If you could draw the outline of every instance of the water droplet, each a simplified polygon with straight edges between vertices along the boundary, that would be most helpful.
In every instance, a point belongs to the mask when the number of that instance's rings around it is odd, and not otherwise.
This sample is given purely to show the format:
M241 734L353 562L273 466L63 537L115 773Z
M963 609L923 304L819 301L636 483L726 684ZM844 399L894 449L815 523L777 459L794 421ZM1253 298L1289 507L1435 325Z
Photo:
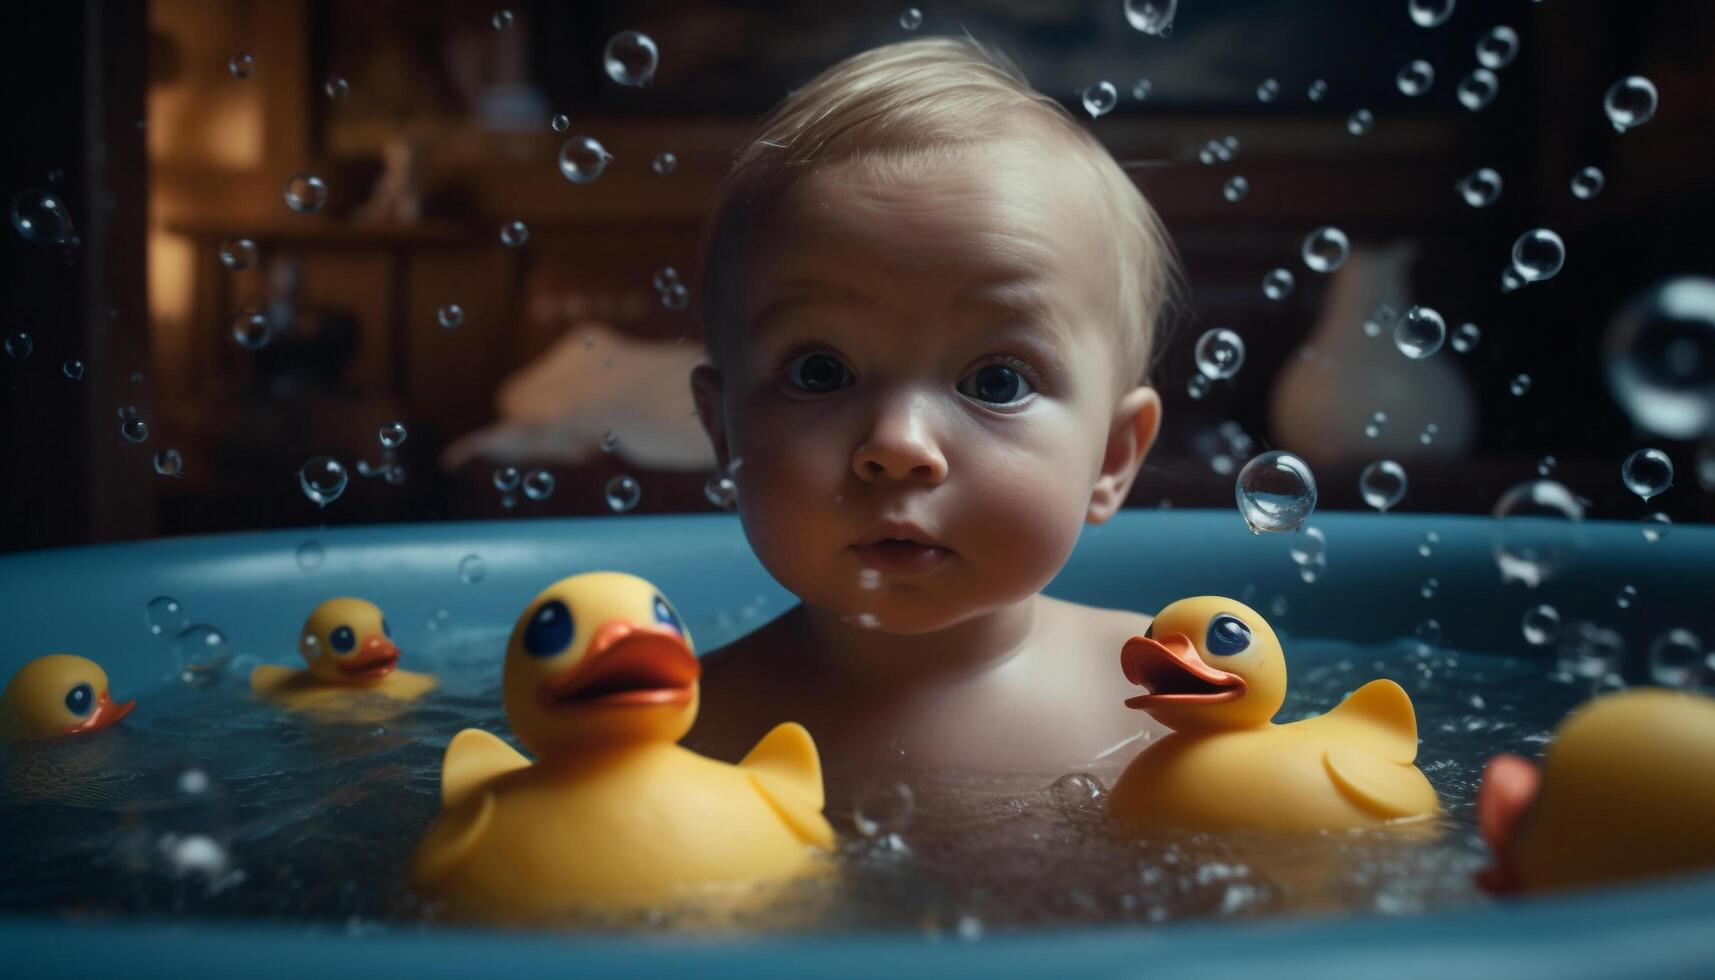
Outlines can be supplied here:
M1615 601L1617 606L1622 609L1629 609L1637 598L1638 590L1633 586L1628 584L1621 587L1617 593Z
M1672 523L1670 518L1664 512L1655 512L1645 516L1642 520L1642 533L1647 543L1654 544L1666 538L1670 531Z
M10 212L13 226L25 240L36 244L53 245L75 244L77 239L73 224L61 198L58 194L31 189L26 189L15 194L11 201Z
M1484 33L1479 39L1476 46L1476 58L1483 67L1493 70L1499 70L1510 64L1516 56L1519 45L1519 37L1513 29L1504 25L1499 25Z
M1559 635L1561 627L1561 617L1555 608L1544 603L1527 610L1523 616L1521 625L1524 637L1532 646L1544 646L1555 641Z
M1076 772L1063 775L1054 780L1048 788L1049 794L1056 804L1064 808L1087 808L1101 801L1106 795L1106 789L1099 778L1090 773Z
M1552 577L1571 560L1576 550L1563 524L1579 522L1584 518L1584 506L1563 484L1550 480L1532 480L1516 485L1500 496L1492 513L1500 522L1495 535L1494 559L1504 581L1519 581L1533 588ZM1547 518L1543 520L1518 521L1513 518Z
M561 113L553 116L550 121L551 129L557 133L563 133L569 130L570 120L568 115Z
M1100 81L1085 89L1082 93L1083 106L1092 118L1100 117L1113 109L1117 101L1117 89L1108 81Z
M1573 175L1570 184L1571 193L1577 198L1583 200L1588 200L1596 196L1603 188L1605 184L1605 177L1601 170L1593 166L1586 166Z
M723 510L732 510L736 507L737 487L735 481L728 476L716 474L706 481L704 488L704 496L712 505Z
M1532 383L1531 378L1528 374L1520 373L1513 378L1509 385L1509 390L1514 396L1521 397L1529 391Z
M1299 527L1312 513L1318 497L1312 471L1301 458L1283 451L1270 451L1253 458L1240 471L1235 487L1236 499L1241 516L1254 533L1291 531Z
M1277 268L1267 273L1263 278L1262 289L1266 298L1273 301L1278 301L1283 299L1291 293L1296 282L1293 275L1287 268Z
M1429 599L1434 597L1439 587L1439 583L1438 579L1434 577L1430 577L1424 582L1420 588L1420 594L1422 598Z
M1256 92L1258 100L1265 103L1273 102L1278 96L1280 87L1278 81L1273 78L1267 78L1258 85Z
M481 582L487 574L487 564L478 554L471 553L462 557L458 564L458 575L466 584L475 584Z
M526 244L529 238L529 229L523 221L514 220L503 225L500 231L500 240L506 246L516 248Z
M324 86L324 91L329 98L336 101L344 99L350 93L350 86L348 80L341 76L333 75L328 78Z
M615 451L619 444L619 439L618 435L610 430L604 433L600 441L600 448L603 453L611 453Z
M345 490L347 483L347 474L343 465L330 457L318 455L307 461L301 468L298 475L301 488L306 497L319 506L324 507L338 498Z
M655 42L648 36L639 32L630 30L617 33L610 38L604 50L604 68L608 76L618 84L634 87L645 87L651 82L658 66L658 50Z
M1347 258L1349 247L1347 236L1338 228L1331 226L1322 226L1312 231L1305 239L1301 247L1301 255L1306 266L1317 273L1330 273L1338 269Z
M1546 455L1540 459L1536 467L1537 471L1540 476L1547 477L1551 475L1557 466L1558 460L1552 455Z
M1632 74L1616 82L1606 91L1604 98L1604 111L1617 132L1623 132L1647 123L1653 116L1657 107L1657 89L1648 79Z
M443 306L438 310L437 317L439 323L444 329L449 330L455 329L464 323L465 313L460 304L448 304Z
M147 423L138 413L136 407L127 407L122 409L120 433L125 442L136 444L146 441L149 435L149 428Z
M180 603L175 598L168 596L158 596L147 603L145 607L145 624L149 633L154 636L175 636L186 626L186 619Z
M328 191L327 185L320 177L307 173L298 173L291 176L284 186L284 200L292 210L301 213L311 213L320 211L326 202Z
M627 512L636 506L640 498L640 485L636 479L627 475L613 477L605 486L605 500L610 509L617 513Z
M21 360L30 356L34 348L33 336L26 331L19 331L7 336L4 345L7 354L15 359Z
M1501 278L1502 293L1511 293L1524 285L1525 281L1510 265L1502 271Z
M1436 310L1423 306L1412 306L1397 322L1394 333L1395 346L1410 359L1424 359L1440 349L1446 336L1445 320Z
M1426 424L1424 428L1420 433L1419 438L1420 443L1424 445L1432 444L1439 432L1438 425L1432 422Z
M1545 280L1551 278L1561 270L1565 259L1565 245L1555 232L1545 228L1537 228L1526 232L1516 240L1512 250L1513 267L1522 279L1529 282Z
M1317 102L1321 101L1325 96L1328 90L1328 86L1325 80L1317 78L1313 80L1307 87L1307 96L1310 101Z
M1240 336L1230 329L1218 328L1205 332L1198 341L1195 348L1195 359L1198 370L1212 380L1233 378L1244 362L1245 346Z
M84 363L80 360L75 358L71 358L66 360L62 366L62 371L65 377L74 381L82 379L86 369Z
M228 66L229 72L235 79L247 79L253 76L255 65L255 58L249 52L239 52L230 59Z
M915 804L914 795L908 784L896 781L883 781L868 786L858 794L852 812L854 826L863 837L873 839L903 832L911 823Z
M1132 27L1144 33L1168 38L1176 11L1177 0L1125 0L1124 7L1125 17Z
M172 477L178 477L182 475L183 460L181 454L175 449L167 448L156 453L153 460L153 466L156 473L162 475Z
M267 345L273 333L270 322L263 313L253 310L238 313L232 320L231 331L234 340L241 346L251 350L259 349Z
M1456 96L1461 105L1473 112L1479 111L1491 103L1498 91L1498 77L1486 68L1479 67L1472 70L1462 78L1456 89Z
M651 165L654 172L658 175L665 176L675 172L679 160L673 152L663 152L655 156Z
M1245 196L1249 188L1248 180L1242 176L1235 175L1226 182L1223 188L1223 196L1227 201L1236 203Z
M503 30L511 26L514 22L514 15L511 10L502 8L497 10L491 17L491 25L495 31Z
M690 302L690 294L688 288L679 282L671 282L660 293L663 306L668 310L681 311L687 308Z
M1199 371L1191 376L1187 383L1187 393L1193 400L1198 400L1204 397L1209 387L1209 378Z
M495 470L493 476L493 483L496 488L505 494L519 488L522 477L520 471L515 467L507 466Z
M1434 69L1429 63L1421 59L1414 59L1401 68L1396 76L1396 83L1399 90L1404 94L1411 97L1421 96L1431 88L1434 80Z
M1628 456L1622 465L1621 479L1627 488L1646 502L1672 485L1673 467L1670 458L1662 451L1653 448L1639 449Z
M1431 531L1425 534L1418 547L1418 553L1423 557L1429 557L1433 554L1434 546L1440 543L1440 538L1437 532Z
M917 8L913 7L904 9L899 18L899 26L906 31L915 31L920 27L923 21L923 13Z
M1470 352L1477 346L1481 338L1481 330L1476 324L1468 322L1459 326L1453 333L1450 344L1454 351L1461 354Z
M1419 27L1428 28L1438 27L1449 19L1454 11L1455 0L1408 0L1408 10L1410 17Z
M185 628L173 638L173 651L180 679L193 687L207 687L219 679L232 657L230 645L222 632L212 625L198 624Z
M562 175L575 183L589 183L600 177L608 164L613 158L598 141L591 137L574 137L563 143L559 152L558 163Z
M1346 125L1349 133L1356 136L1365 135L1373 129L1374 117L1372 112L1366 108L1360 108L1349 115Z
M403 444L407 437L407 430L403 423L394 420L381 426L378 432L378 438L381 445L388 449L394 449Z
M1152 89L1152 82L1146 78L1141 78L1132 85L1131 92L1135 100L1142 101L1147 99L1151 93Z
M1403 467L1393 460L1381 460L1368 465L1360 475L1360 493L1365 503L1379 511L1386 511L1398 503L1406 493L1407 479Z
M1495 202L1501 194L1503 183L1501 176L1494 169L1483 167L1461 178L1456 185L1456 189L1463 200L1473 208L1487 207Z
M1686 688L1695 686L1702 672L1703 646L1698 636L1685 628L1673 628L1656 637L1651 645L1649 656L1650 673L1653 681L1665 687Z
M219 260L226 269L233 271L242 271L252 268L258 260L259 252L257 245L252 239L239 237L225 240L220 246L218 254Z
M555 488L555 478L545 470L536 469L529 472L522 481L522 489L527 498L537 501L545 500L551 496Z
M1325 558L1326 541L1324 533L1318 528L1304 524L1290 537L1289 550L1290 556L1295 563L1301 565L1308 565L1322 562Z
M1695 439L1715 429L1715 279L1696 276L1680 276L1654 286L1628 301L1615 316L1604 341L1603 362L1610 390L1635 424L1650 432L1673 439Z
M1417 637L1430 647L1440 647L1443 641L1443 628L1437 619L1429 618L1417 625L1415 632Z

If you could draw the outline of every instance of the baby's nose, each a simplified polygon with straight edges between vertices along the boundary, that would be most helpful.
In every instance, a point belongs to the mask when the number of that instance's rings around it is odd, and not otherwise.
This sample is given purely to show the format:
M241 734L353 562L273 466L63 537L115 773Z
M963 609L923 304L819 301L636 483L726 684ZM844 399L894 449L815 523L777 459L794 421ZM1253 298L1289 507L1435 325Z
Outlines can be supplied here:
M931 485L937 484L946 478L947 463L930 417L933 410L918 398L897 399L879 411L867 436L853 454L853 470L864 481L896 480L915 480Z

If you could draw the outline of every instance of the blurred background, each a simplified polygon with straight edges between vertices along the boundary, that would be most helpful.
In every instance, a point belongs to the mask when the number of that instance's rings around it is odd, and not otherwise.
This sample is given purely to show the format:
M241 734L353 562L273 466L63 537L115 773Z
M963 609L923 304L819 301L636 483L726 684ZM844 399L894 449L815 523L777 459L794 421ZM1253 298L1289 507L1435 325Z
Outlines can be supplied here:
M1715 4L1682 2L1322 0L1183 0L1164 33L1143 0L997 0L985 3L495 2L372 0L88 0L12 7L3 15L8 139L0 425L4 550L262 527L599 513L709 511L714 460L693 414L686 377L697 359L695 246L732 152L759 117L789 91L847 54L911 36L967 33L1012 55L1038 88L1062 100L1126 163L1174 236L1191 286L1155 368L1166 426L1128 505L1231 508L1236 468L1264 449L1289 449L1312 464L1323 509L1361 509L1360 472L1390 458L1409 476L1395 511L1491 513L1510 487L1545 476L1564 484L1594 519L1715 519L1715 62ZM1564 265L1549 279L1504 287L1519 237L1542 227L1564 242ZM1662 450L1675 467L1670 487L1645 503L1621 481L1622 460L1643 447ZM1243 339L1244 364L1232 379L1198 379L1197 339L1221 327ZM1348 248L1306 252L1306 238L1325 225L1343 231ZM604 53L621 31L642 32L659 54L652 76L642 41ZM1434 308L1445 325L1402 317L1413 305Z

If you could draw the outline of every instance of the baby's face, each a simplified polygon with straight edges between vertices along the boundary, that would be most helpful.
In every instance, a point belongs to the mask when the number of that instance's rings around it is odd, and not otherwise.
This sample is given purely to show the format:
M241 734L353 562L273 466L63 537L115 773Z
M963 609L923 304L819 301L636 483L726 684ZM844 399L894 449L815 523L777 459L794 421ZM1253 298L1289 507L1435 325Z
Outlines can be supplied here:
M875 182L847 165L817 172L795 185L762 234L721 371L720 411L746 535L766 569L805 602L890 633L936 631L1031 596L1058 572L1086 522L1112 431L1130 434L1133 423L1117 421L1113 262L1094 177L1056 160L1055 146L997 143L975 148L961 161L936 163L910 179ZM876 572L854 547L886 519L915 523L950 553L928 571ZM1148 430L1135 457L1148 449L1158 402L1145 390Z

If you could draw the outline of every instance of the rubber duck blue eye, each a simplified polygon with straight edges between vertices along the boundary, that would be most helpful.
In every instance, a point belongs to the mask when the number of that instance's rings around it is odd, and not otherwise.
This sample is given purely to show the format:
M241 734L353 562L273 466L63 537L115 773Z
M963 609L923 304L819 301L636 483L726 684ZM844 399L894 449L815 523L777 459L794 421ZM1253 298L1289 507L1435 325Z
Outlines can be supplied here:
M559 600L551 600L543 605L532 617L523 636L523 646L530 655L538 657L549 657L560 653L570 644L574 630L572 617L565 603Z
M65 701L66 707L74 714L80 716L86 715L90 710L94 702L94 696L90 684L80 684L73 687L66 696Z
M1231 655L1243 652L1250 644L1251 632L1249 627L1241 620L1229 614L1221 614L1214 618L1209 627L1205 645L1208 652L1218 655Z
M330 643L337 654L348 654L356 647L356 639L354 631L348 626L342 625L333 630L329 636Z
M662 596L656 596L654 600L654 614L657 621L668 626L682 635L684 631L678 616Z

